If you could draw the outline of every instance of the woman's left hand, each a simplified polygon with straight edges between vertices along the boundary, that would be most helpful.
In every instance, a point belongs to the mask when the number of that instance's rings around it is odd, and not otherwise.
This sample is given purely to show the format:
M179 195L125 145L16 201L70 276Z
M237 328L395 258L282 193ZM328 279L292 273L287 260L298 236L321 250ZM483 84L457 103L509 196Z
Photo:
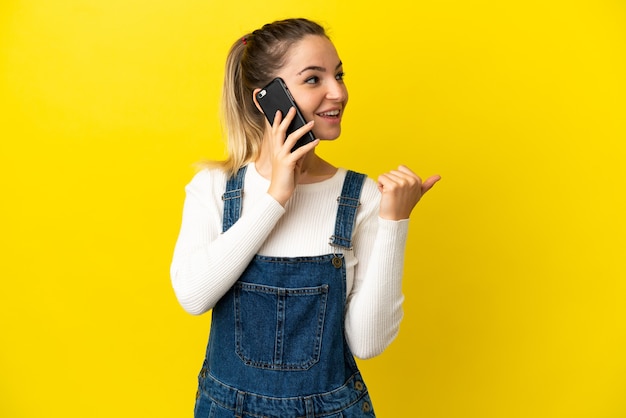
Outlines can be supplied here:
M384 219L395 220L408 219L414 207L425 193L432 188L435 183L440 180L441 176L435 175L430 177L424 181L406 166L400 165L397 170L393 170L387 173L381 174L378 179L378 188L381 193L381 199L379 216Z

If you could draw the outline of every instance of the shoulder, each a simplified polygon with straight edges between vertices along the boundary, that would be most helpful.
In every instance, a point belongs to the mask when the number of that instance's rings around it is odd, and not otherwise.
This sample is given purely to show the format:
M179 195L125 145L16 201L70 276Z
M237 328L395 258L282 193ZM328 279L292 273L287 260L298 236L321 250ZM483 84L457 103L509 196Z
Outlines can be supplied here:
M377 182L369 177L365 174L356 172L364 176L364 178L360 196L361 212L370 213L377 213L380 200L380 191L379 193Z
M378 189L378 185L376 181L366 175L365 176L361 193L361 198L363 201L362 203L368 202L373 200L377 203L380 198L380 193Z
M222 185L226 183L227 177L226 173L222 170L218 168L203 168L194 175L190 181L187 186L192 188L199 187L203 188L210 187L214 185Z
M218 168L203 168L195 174L185 188L186 194L190 197L192 196L206 203L211 200L214 200L217 196L221 201L221 197L224 192L227 179L227 173Z

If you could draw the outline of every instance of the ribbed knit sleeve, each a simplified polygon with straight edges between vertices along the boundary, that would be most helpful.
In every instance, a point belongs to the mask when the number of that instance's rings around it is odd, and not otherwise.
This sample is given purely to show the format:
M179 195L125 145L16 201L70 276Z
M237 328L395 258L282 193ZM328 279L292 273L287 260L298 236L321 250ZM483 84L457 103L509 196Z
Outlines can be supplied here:
M346 312L346 336L354 356L365 359L380 355L397 336L403 315L402 305L404 298L402 291L402 281L405 249L408 230L408 220L395 221L385 220L378 217L378 212L380 195L373 181L369 180L368 186L363 190L361 219L356 232L354 246L355 256L358 260L355 267L353 284L348 299L348 306Z
M210 310L237 280L265 240L284 212L284 208L275 200L265 192L258 192L239 220L225 233L221 232L223 203L221 199L226 183L226 176L218 170L206 170L197 174L187 187L181 227L175 249L170 272L173 287L179 302L186 311L192 314L200 314Z

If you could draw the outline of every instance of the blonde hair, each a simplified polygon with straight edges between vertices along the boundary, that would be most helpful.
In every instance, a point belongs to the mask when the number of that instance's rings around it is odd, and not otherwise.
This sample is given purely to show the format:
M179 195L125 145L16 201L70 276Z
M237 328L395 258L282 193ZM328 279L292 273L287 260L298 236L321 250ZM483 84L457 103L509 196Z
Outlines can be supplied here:
M228 154L227 159L216 163L229 174L234 174L242 166L258 157L265 127L265 115L256 108L253 99L253 89L261 88L270 82L284 64L286 56L291 46L309 34L328 37L323 27L312 21L301 18L276 21L245 35L233 43L227 56L222 94L221 115Z

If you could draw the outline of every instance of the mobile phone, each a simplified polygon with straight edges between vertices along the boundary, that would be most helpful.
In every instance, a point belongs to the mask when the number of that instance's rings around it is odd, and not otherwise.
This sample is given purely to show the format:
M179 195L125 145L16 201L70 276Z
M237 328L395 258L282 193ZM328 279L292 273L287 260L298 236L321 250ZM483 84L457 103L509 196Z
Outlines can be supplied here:
M292 106L296 108L296 113L287 130L287 136L307 123L283 80L279 77L273 80L256 94L256 98L270 124L274 124L274 119L277 111L280 109L283 119ZM315 140L315 136L311 130L299 139L291 150L291 152L302 146Z

